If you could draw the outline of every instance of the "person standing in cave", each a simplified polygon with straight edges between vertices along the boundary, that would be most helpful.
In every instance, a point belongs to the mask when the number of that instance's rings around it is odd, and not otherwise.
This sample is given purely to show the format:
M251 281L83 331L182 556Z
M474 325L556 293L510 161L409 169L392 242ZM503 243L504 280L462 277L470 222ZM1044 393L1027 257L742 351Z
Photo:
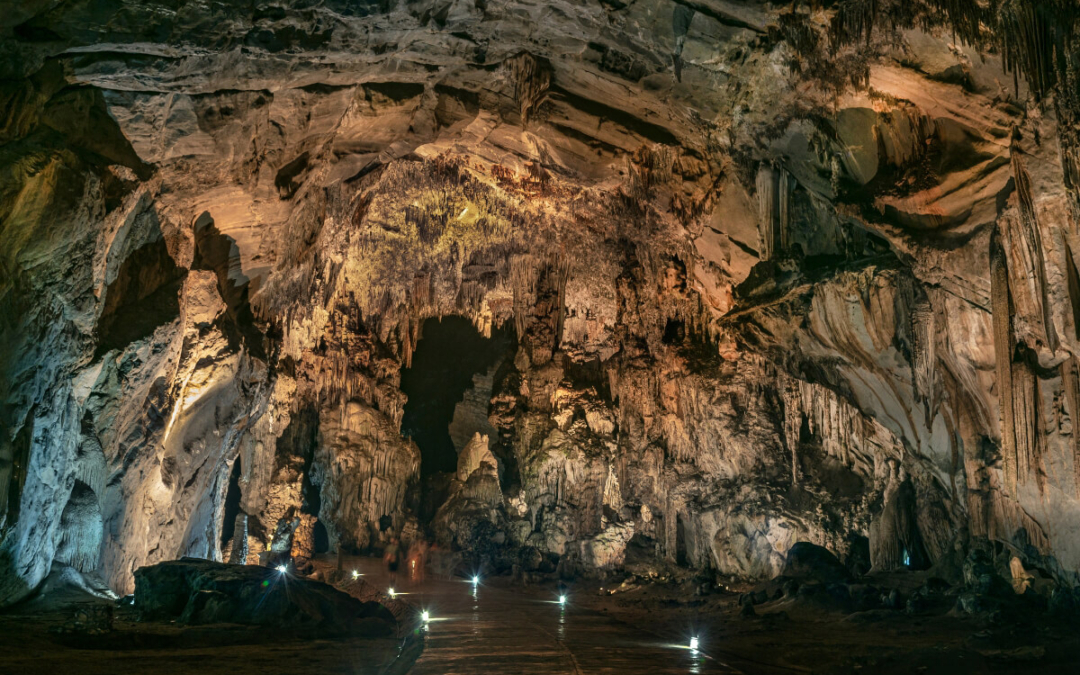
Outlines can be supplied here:
M426 575L425 572L429 546L427 541L421 535L411 543L407 559L408 561L408 573L410 578L413 582L424 583Z
M397 584L397 572L400 565L401 557L401 546L397 536L392 536L384 552L384 559L392 586Z

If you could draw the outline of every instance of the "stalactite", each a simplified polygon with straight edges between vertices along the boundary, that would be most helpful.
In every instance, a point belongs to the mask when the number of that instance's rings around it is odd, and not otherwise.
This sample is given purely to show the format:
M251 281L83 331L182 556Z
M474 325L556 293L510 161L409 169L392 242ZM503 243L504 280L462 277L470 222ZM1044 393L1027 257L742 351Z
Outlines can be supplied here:
M569 278L570 270L570 261L568 257L564 256L558 256L554 266L557 277L556 283L557 289L557 315L554 333L554 339L553 350L558 350L562 342L563 328L565 320L566 304L565 298L566 286Z
M531 307L533 306L539 280L539 272L537 262L533 256L526 254L512 256L510 263L510 283L513 294L514 319L516 333L519 337L525 334Z
M1026 357L1013 364L1012 370L1014 415L1016 436L1017 462L1017 480L1023 483L1034 478L1041 494L1045 493L1045 470L1043 459L1045 452L1045 437L1043 429L1038 377L1029 361L1035 357L1021 346L1017 349Z
M1041 552L1045 553L1051 550L1050 541L1044 529L1028 515L1016 500L1002 494L998 491L986 492L973 492L969 496L971 503L968 510L970 520L969 525L972 535L1005 542L1014 542L1018 531L1022 529L1027 534L1028 542Z
M781 377L779 384L784 416L784 437L787 448L791 456L792 486L797 486L799 482L798 447L803 417L802 400L797 383L788 377Z
M894 434L875 420L866 416L857 408L841 398L833 391L821 385L800 380L795 380L799 401L790 407L800 410L806 420L810 431L819 438L823 451L866 477L873 474L878 452L890 457L899 458L903 456L903 447Z
M930 427L933 419L935 402L934 375L937 366L935 350L936 336L936 316L929 300L925 295L916 300L911 313L912 331L912 354L916 400L923 401L926 427Z
M1011 241L1008 250L1018 255L1020 260L1010 259L1010 265L1017 273L1022 272L1029 291L1033 295L1038 317L1041 322L1041 338L1045 339L1045 344L1052 352L1057 350L1059 341L1053 322L1050 303L1048 297L1044 247L1037 218L1029 176L1023 165L1019 148L1014 144L1011 149L1011 162L1019 203L1019 233L1015 227L1005 230L1010 239L1019 234L1019 241ZM1011 281L1018 282L1018 278L1014 276Z
M789 244L789 233L791 180L786 170L764 162L759 168L756 180L756 190L759 214L759 229L761 241L761 260L770 260L782 254Z
M1012 355L1013 349L1011 325L1011 306L1008 280L1009 276L1006 258L995 229L991 242L990 261L991 283L991 313L993 326L997 389L1001 416L1001 445L1003 461L1005 488L1009 497L1016 498L1016 452L1012 373Z
M777 195L778 207L777 211L778 219L777 226L780 252L785 253L790 249L791 199L792 193L791 178L786 169L780 167L778 171L778 182Z
M547 61L534 56L525 51L507 61L509 67L515 83L515 93L519 106L523 127L527 126L530 117L545 99L552 80L552 70Z
M96 494L102 494L105 489L108 472L107 462L103 450L99 441L92 431L88 432L80 445L75 466L75 479L84 483Z
M775 187L776 177L772 167L766 164L762 164L757 173L756 186L759 214L759 228L761 243L760 255L763 261L771 260L775 257L776 239L775 225L777 217L775 213Z
M838 6L837 10L832 19L829 29L830 48L833 54L837 53L841 47L859 40L864 40L869 44L871 39L875 20L877 16L877 0L847 0Z

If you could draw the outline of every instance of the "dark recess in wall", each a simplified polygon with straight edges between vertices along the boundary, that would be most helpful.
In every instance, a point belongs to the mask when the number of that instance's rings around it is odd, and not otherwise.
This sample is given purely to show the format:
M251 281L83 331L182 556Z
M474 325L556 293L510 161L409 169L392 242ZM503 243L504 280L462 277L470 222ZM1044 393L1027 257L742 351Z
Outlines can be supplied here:
M7 523L13 523L17 521L19 514L21 496L27 474L34 423L36 407L28 412L23 424L8 447L6 453L0 453L0 460L8 460L7 464L0 462L0 478L6 479L1 485L5 488L6 500L0 502L0 516L7 516L3 520Z
M121 349L152 334L159 327L179 317L179 290L186 272L174 263L162 238L134 250L122 263L115 278L106 289L103 311L97 326L99 340L96 355L100 356L113 349Z
M402 421L402 434L412 438L421 449L421 481L439 472L454 472L457 466L457 454L448 430L457 403L462 401L465 391L472 386L473 375L486 371L508 355L513 344L509 327L494 329L491 338L482 338L470 321L457 315L438 319L429 319L422 325L422 336L412 357L412 367L402 369L401 390L408 395Z
M195 253L192 263L192 269L213 271L217 278L219 292L226 305L226 312L220 324L232 348L238 349L242 342L252 356L265 360L266 354L263 342L264 336L256 325L249 301L250 280L240 271L239 250L234 239L217 229L213 220L208 213L203 213L195 224Z
M235 523L240 511L241 492L239 482L242 472L241 460L238 456L234 462L230 477L223 509L223 519L220 545L224 547L235 534Z

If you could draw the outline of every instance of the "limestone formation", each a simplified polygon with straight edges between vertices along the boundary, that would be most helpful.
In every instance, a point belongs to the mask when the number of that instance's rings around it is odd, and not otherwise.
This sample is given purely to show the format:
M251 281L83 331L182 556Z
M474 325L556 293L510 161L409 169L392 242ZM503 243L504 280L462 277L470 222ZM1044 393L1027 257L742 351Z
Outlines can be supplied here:
M780 575L798 541L831 551L848 568L951 567L988 541L1064 586L1080 583L1080 273L1080 96L1077 4L916 0L882 2L409 0L398 2L69 2L27 2L0 14L0 530L0 605L27 597L57 563L101 576L117 594L132 592L137 568L187 556L252 563L275 556L377 551L393 537L430 535L500 568L602 575L625 564L629 550L721 577L760 581ZM511 354L473 377L450 427L459 470L433 479L420 475L424 448L401 434L406 402L401 379L423 340L426 320L462 316L484 337L504 326L514 336Z

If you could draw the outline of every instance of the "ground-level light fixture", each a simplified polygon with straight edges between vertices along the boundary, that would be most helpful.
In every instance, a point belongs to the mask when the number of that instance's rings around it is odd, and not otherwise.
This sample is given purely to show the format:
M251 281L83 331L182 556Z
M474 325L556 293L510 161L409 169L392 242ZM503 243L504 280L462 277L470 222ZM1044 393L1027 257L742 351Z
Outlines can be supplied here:
M423 610L421 614L421 620L426 623L430 621L430 614L428 610Z
M699 638L695 636L690 638L689 644L689 648L694 651L697 651L699 646Z
M353 570L351 574L353 579L356 580L360 575L360 574L357 570Z
M396 597L397 593L393 587L390 587L388 591L388 595L392 598Z
M474 575L472 578L472 583L473 585L477 585L479 583L480 579L478 575Z
M559 598L559 604L561 605L565 605L567 600L567 596L565 595L560 595Z
M280 565L276 568L279 573L283 574L287 572L287 566L285 565Z

